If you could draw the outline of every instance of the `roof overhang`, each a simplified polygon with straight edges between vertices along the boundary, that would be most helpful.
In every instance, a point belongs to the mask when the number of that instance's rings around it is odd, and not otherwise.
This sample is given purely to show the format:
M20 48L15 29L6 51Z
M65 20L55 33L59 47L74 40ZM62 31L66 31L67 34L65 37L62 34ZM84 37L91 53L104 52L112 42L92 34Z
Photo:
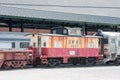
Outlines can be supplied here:
M75 23L73 22L77 23L75 22L84 23L86 22L87 23L92 23L96 24L94 23L101 24L107 24L120 25L120 18L107 16L98 16L94 15L78 14L72 13L56 12L52 11L36 10L30 9L18 8L14 7L0 6L0 11L1 9L0 14L0 19L1 17L12 18L26 19L39 20L44 20L49 21L53 20L52 21L64 22L68 22Z

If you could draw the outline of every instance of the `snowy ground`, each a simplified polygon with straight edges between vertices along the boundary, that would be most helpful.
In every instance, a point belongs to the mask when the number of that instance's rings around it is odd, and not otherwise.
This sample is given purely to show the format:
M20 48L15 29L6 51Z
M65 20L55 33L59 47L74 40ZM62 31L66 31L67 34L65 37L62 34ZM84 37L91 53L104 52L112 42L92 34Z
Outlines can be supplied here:
M23 69L21 70L22 69L8 70L9 71L1 70L0 73L0 80L120 80L120 66L99 66L94 67L68 67L52 68L35 68Z

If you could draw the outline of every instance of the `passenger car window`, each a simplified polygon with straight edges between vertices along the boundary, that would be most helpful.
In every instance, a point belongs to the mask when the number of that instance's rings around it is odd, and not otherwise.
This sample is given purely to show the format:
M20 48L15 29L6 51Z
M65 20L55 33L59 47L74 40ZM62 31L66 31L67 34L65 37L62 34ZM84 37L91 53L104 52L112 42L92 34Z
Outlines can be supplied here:
M29 46L29 42L20 42L20 48L28 48Z
M12 48L15 48L15 42L12 42Z

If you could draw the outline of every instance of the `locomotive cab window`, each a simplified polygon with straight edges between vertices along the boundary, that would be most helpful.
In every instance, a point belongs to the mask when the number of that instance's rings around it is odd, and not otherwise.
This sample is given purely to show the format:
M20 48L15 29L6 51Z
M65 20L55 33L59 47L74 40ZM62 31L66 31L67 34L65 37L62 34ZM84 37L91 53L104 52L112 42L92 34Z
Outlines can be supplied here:
M67 30L65 28L63 31L63 34L67 34Z
M53 34L56 34L56 30L53 30Z

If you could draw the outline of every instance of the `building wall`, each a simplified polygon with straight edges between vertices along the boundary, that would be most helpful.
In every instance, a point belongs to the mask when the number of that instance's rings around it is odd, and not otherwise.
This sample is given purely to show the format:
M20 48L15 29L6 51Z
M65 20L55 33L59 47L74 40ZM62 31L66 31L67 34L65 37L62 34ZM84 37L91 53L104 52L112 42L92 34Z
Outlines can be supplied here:
M26 29L25 27L24 32L31 32L44 33L50 33L50 30L40 29ZM0 27L0 31L7 32L9 32L9 28L4 27ZM12 28L12 32L20 32L21 31L20 28Z

